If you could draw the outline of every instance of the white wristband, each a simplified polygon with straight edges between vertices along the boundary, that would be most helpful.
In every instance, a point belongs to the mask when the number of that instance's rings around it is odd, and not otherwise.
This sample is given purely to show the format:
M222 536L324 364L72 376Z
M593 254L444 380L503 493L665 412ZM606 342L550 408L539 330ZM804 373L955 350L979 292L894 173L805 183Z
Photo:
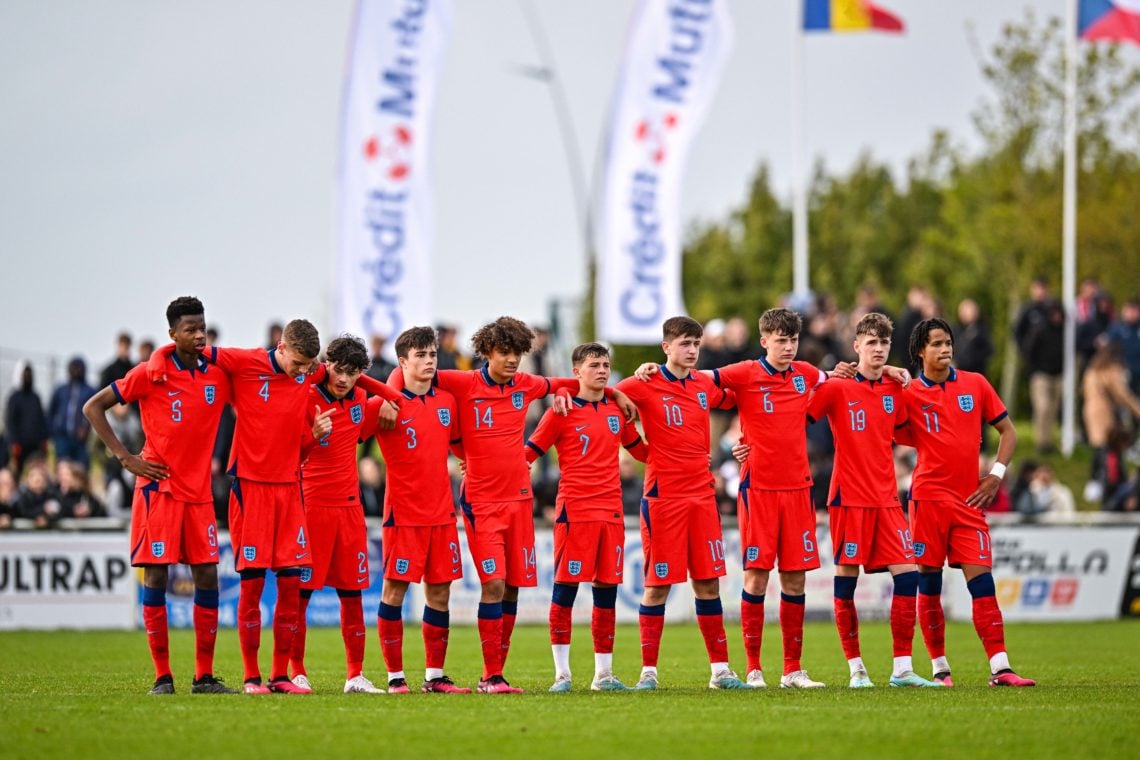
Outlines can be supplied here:
M999 480L1003 479L1007 469L1006 465L999 462L995 462L990 470L989 475L996 476Z

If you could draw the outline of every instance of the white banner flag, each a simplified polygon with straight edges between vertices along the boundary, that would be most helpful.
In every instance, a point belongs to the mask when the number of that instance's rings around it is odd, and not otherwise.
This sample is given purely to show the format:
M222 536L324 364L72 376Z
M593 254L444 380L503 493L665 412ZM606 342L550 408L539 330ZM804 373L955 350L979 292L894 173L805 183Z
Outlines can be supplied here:
M689 149L711 102L731 47L732 31L725 0L640 0L636 8L615 101L608 143L601 219L599 227L596 308L598 333L603 339L618 343L651 344L661 341L660 324L667 318L685 313L681 288L680 192Z
M435 90L451 24L451 0L361 0L357 6L344 90L339 181L339 250L335 299L337 328L368 339L372 334L388 337L390 347L399 333L410 326L429 324L432 317L430 267L432 236L432 203L428 162L430 126Z

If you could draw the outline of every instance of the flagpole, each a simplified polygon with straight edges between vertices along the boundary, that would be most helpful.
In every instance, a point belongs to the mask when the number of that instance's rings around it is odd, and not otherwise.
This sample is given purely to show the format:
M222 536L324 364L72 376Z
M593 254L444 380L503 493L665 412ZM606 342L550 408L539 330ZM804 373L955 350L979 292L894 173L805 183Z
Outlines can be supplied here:
M807 181L803 165L803 38L802 3L797 2L793 14L791 83L792 145L793 228L793 293L798 296L806 296L809 292L809 264L807 211Z
M1076 0L1065 0L1065 98L1064 125L1063 206L1062 249L1062 294L1065 317L1063 344L1064 358L1063 375L1061 449L1066 458L1072 455L1075 441L1076 361L1076 194L1077 125L1076 116L1077 57Z

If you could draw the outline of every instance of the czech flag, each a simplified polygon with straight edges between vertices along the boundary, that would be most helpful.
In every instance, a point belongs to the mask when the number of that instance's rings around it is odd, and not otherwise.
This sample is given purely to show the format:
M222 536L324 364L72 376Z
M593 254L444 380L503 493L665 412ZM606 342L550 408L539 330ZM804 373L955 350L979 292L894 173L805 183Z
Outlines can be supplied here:
M1078 11L1078 35L1080 39L1094 41L1103 40L1119 42L1131 42L1140 46L1140 0L1079 0Z
M804 0L803 30L808 31L856 32L867 31L877 31L897 33L902 32L904 28L902 21L899 17L882 9L866 0Z

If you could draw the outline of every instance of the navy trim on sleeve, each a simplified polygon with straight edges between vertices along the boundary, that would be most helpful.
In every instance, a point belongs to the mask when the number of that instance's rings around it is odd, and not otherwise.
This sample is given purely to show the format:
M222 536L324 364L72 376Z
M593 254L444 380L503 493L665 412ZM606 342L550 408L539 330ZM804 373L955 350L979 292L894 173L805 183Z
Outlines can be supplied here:
M110 387L118 400L118 404L125 405L128 403L124 398L119 390L117 386L118 381L114 381L107 387Z
M1008 417L1008 411L1004 411L1003 413L988 423L992 426L994 426L1003 420Z
M546 452L539 447L528 440L525 445L534 451L540 456L544 456Z

